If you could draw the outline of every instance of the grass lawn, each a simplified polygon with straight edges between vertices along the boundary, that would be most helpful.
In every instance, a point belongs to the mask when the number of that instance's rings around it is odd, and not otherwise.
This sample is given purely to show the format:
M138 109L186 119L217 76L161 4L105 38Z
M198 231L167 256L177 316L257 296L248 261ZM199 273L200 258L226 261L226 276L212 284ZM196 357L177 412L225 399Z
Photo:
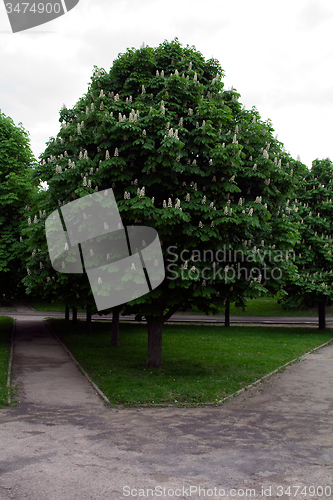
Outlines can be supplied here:
M230 307L230 315L235 316L263 316L292 317L296 316L305 317L317 317L318 313L316 309L306 310L283 309L281 304L278 304L276 299L271 297L264 297L262 298L249 300L244 312L241 308L236 308L232 303ZM29 300L29 305L37 311L48 312L60 312L65 313L65 305L62 303L52 303L34 300ZM331 306L326 308L326 316L333 316L333 306ZM203 314L199 311L192 311L191 314ZM85 312L85 309L78 309L79 312ZM220 314L224 315L224 310L222 310Z
M29 300L28 303L32 308L39 312L60 312L64 314L65 314L65 304L61 303L57 303L45 302L38 300ZM85 312L85 309L82 309L78 308L78 312ZM70 309L70 314L72 314L72 309Z
M94 322L90 333L86 334L84 321L79 321L76 327L62 320L51 318L48 322L97 385L113 404L135 405L146 404L174 404L181 405L185 403L200 404L211 402L216 402L314 348L333 338L333 330L321 332L314 328L250 327L233 327L227 328L208 325L194 326L165 325L163 333L163 370L145 370L145 361L147 349L147 334L145 325L120 323L120 346L114 349L110 345L110 323Z
M13 319L9 317L0 316L0 407L6 405L8 400L7 398L8 392L7 388L7 384L8 366L10 354L10 342L12 333Z
M317 317L318 313L317 309L301 310L303 309L283 309L282 305L277 303L277 299L270 297L261 297L263 298L249 300L244 311L240 308L236 308L233 303L230 307L230 315L237 316L266 316L289 317L299 316L302 317ZM333 306L326 307L326 315L329 316L333 315Z

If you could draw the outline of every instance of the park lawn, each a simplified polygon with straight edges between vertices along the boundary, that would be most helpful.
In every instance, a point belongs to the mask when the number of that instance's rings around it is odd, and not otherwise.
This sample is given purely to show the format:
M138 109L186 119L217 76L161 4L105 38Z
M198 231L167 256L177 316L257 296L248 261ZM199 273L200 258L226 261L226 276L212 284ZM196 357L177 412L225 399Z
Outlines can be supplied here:
M231 304L230 309L230 315L235 316L265 316L288 317L318 317L318 312L317 308L309 309L284 309L281 304L278 304L277 299L272 297L262 297L257 299L251 299L247 302L244 312L242 308L236 308L234 304ZM326 308L326 316L333 316L333 305ZM224 310L220 313L224 314Z
M242 308L236 308L234 304L231 304L230 309L230 315L235 316L261 316L265 317L269 316L286 317L293 317L297 316L304 317L317 317L319 312L315 309L306 310L302 309L283 309L282 305L277 303L277 299L270 297L264 297L256 299L252 299L248 301L244 312ZM37 311L46 312L58 312L65 313L65 304L56 302L52 303L39 300L29 300L29 305ZM333 315L333 306L331 306L326 308L326 315L329 316ZM204 314L197 310L187 312L186 314ZM79 312L85 312L85 309L78 309ZM220 314L224 315L224 310L221 310Z
M61 302L48 302L40 300L33 300L33 299L28 301L28 303L35 311L42 312L60 312L64 314L65 316L65 304ZM85 309L81 308L78 308L78 312L85 312ZM70 315L72 312L72 310L70 310Z
M0 407L2 407L8 403L8 393L7 384L8 368L10 353L10 345L12 333L13 323L13 319L9 317L0 316Z
M120 323L120 346L116 348L110 346L110 322L92 322L92 332L86 333L84 321L79 321L75 327L71 322L52 318L48 322L91 378L113 404L122 404L128 406L160 404L175 404L173 405L216 403L265 375L314 348L330 340L333 336L333 330L321 331L314 328L253 327L233 327L227 328L209 325L165 325L163 332L163 370L144 369L147 349L147 333L145 325L124 323Z

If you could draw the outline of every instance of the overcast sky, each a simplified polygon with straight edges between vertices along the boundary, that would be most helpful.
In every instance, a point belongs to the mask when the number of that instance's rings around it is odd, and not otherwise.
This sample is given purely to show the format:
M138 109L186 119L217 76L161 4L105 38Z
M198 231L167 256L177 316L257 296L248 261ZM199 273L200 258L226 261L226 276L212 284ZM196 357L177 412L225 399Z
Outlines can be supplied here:
M314 159L333 158L333 83L333 4L332 0L212 0L208 2L196 0L80 0L79 4L65 15L40 27L12 34L3 1L0 5L0 109L17 123L21 122L30 134L32 150L37 158L45 148L46 141L60 131L59 112L63 104L71 108L86 91L95 65L108 70L119 53L130 47L140 48L143 42L152 47L177 37L183 45L194 45L205 57L218 59L225 73L224 83L226 88L233 86L241 95L240 100L249 110L254 104L264 120L270 118L278 138L295 159L299 155L302 162L309 166Z

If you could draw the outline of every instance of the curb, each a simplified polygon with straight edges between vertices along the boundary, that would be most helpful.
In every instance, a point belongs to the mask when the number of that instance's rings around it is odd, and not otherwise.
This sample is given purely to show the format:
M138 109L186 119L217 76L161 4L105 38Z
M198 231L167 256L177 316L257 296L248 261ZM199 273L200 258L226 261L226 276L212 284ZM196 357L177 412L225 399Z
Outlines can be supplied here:
M228 396L216 402L200 403L200 406L214 406L221 405L229 400L242 394L253 388L262 382L266 380L283 369L299 361L306 356L324 347L333 342L333 337L329 341L313 349L299 357L287 362L268 374L260 378L251 384ZM110 406L112 406L112 404L104 394L91 379L68 349L63 343L44 319L43 321L48 327L52 334L61 345L93 387L103 400ZM152 405L140 404L140 408L151 407L173 407L176 405L169 404L165 405L161 404ZM181 407L193 407L193 403L182 403Z
M292 360L279 367L275 370L257 380L253 383L241 389L235 393L220 400L216 404L222 404L228 400L241 394L253 388L260 383L264 381L288 366L290 366L296 362L297 362L306 356L324 347L333 342L333 337L330 340L323 344L313 349L299 357ZM215 404L216 403L207 403L207 405Z
M7 385L7 397L8 405L12 404L11 403L11 393L10 389L11 385L11 381L12 363L13 359L14 343L14 338L16 327L16 320L14 320L13 323L12 333L11 340L11 345L10 356L8 366Z
M198 406L216 406L221 405L231 399L238 396L247 391L253 388L260 383L271 377L278 372L284 368L293 364L299 361L306 356L324 347L333 342L333 337L330 340L306 353L301 356L290 361L279 367L273 371L257 380L251 384L228 396L220 400L215 402L199 403ZM165 405L161 404L155 405L140 404L139 406L142 408L151 407L173 407L176 405L169 404ZM180 407L194 407L192 403L182 403Z
M46 319L43 320L49 330L54 337L59 343L69 356L82 373L97 393L104 401L108 406L112 406L111 402L109 400L93 381L91 379L87 373L85 371L80 364L66 346L59 338L56 333L52 330L51 326L47 323Z

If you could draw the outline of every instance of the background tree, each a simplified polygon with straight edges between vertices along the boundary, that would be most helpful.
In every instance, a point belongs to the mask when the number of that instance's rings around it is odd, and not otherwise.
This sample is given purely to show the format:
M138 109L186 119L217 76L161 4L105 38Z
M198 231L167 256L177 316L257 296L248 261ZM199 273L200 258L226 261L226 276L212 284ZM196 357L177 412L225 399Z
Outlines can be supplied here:
M298 277L287 286L286 290L288 294L282 302L288 306L312 308L318 306L319 329L325 329L325 307L333 302L333 240L332 235L333 213L333 186L332 182L333 176L333 163L328 159L320 160L316 159L312 164L312 170L306 172L298 187L296 194L297 198L293 204L294 210L298 211L300 217L299 226L299 241L295 247L295 262L298 268Z
M32 184L32 174L35 161L30 147L29 134L20 123L17 127L11 118L0 112L0 235L0 296L5 295L7 299L24 294L24 288L20 282L25 275L25 250L20 240L22 224L25 220L24 213L24 207L30 203L37 189Z
M226 300L243 302L245 297L264 292L275 282L281 286L281 277L263 282L261 270L265 264L271 269L279 252L290 250L297 235L296 224L286 213L287 199L293 191L300 165L286 154L281 143L273 138L271 122L262 122L256 109L245 110L239 102L239 94L233 89L225 91L222 82L223 72L217 60L207 60L193 47L183 47L177 39L154 48L131 49L117 58L109 72L96 67L88 91L72 109L64 108L60 113L61 129L56 139L51 138L42 157L37 176L48 183L48 196L43 207L49 215L56 207L93 192L113 188L124 225L146 225L156 228L161 241L167 273L165 281L149 294L127 304L123 311L148 319L148 346L147 367L160 367L162 360L162 325L178 310L189 309L195 305L205 312L219 312ZM31 272L36 263L30 262L30 274L24 282L32 289L40 279L52 294L54 289L63 296L76 287L81 300L92 297L86 279L54 273L44 265L44 272ZM256 263L254 274L238 278L230 270L236 263L228 257L228 251L239 251L245 258L243 264L249 272ZM31 225L30 241L41 249L38 259L47 259L46 248L42 241L42 221L37 220L35 225ZM283 271L294 269L286 259L278 264ZM204 252L212 257L209 262L203 258Z

